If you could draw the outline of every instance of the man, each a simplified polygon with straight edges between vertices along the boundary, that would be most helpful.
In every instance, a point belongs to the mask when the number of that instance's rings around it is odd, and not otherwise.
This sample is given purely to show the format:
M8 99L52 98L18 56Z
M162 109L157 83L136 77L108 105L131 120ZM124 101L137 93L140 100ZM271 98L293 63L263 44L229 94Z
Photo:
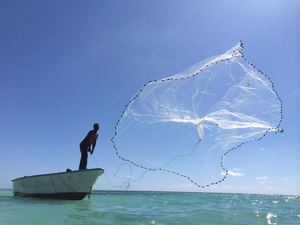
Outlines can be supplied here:
M88 133L85 138L84 138L80 144L81 158L79 168L79 170L86 169L87 167L88 152L90 152L90 154L93 154L94 149L96 145L96 143L98 136L97 131L98 133L99 128L99 124L97 123L96 122L93 126L94 129L88 132Z

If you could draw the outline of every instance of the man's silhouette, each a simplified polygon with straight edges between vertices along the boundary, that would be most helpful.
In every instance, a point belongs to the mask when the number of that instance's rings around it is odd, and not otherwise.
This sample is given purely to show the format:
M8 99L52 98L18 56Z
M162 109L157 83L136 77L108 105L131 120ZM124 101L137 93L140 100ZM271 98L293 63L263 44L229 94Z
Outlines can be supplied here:
M87 167L88 152L90 152L90 154L93 154L94 148L95 148L98 135L97 133L99 129L99 124L97 123L96 122L93 126L94 129L89 131L85 138L84 138L80 144L81 158L79 168L79 170L86 169Z

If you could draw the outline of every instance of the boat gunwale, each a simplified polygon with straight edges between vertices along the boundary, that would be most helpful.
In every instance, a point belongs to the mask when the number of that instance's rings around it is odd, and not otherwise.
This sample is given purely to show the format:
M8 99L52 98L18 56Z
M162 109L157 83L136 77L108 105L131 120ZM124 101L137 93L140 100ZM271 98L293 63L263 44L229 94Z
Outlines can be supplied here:
M10 181L14 182L18 180L29 178L44 176L54 175L65 174L69 174L81 172L89 172L95 170L103 171L101 172L104 173L104 169L100 168L92 168L94 169L89 169L79 170L71 171L59 172L55 173L41 174L33 175L29 176L25 176L17 178L16 178ZM99 177L101 175L100 173Z

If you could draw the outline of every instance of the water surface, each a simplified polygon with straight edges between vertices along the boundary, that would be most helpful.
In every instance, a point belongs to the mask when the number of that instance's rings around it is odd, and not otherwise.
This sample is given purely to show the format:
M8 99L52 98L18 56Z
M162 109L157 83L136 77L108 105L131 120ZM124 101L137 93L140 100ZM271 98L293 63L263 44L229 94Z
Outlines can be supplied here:
M235 225L272 224L293 225L300 224L300 198L297 196L275 195L233 194L209 193L188 193L166 192L137 192L103 191L94 191L90 199L86 199L79 201L55 200L44 200L28 198L12 197L12 190L0 190L0 225L57 225L61 224L68 225L115 225L122 224L134 225L138 224L185 225L212 225L235 224Z

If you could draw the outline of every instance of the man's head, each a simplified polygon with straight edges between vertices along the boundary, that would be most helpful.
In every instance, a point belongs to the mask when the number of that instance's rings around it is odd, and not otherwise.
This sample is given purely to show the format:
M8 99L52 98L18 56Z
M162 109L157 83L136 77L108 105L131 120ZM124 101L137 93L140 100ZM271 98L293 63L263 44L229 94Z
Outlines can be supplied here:
M100 126L98 125L100 124L96 123L93 125L94 130L98 131Z

